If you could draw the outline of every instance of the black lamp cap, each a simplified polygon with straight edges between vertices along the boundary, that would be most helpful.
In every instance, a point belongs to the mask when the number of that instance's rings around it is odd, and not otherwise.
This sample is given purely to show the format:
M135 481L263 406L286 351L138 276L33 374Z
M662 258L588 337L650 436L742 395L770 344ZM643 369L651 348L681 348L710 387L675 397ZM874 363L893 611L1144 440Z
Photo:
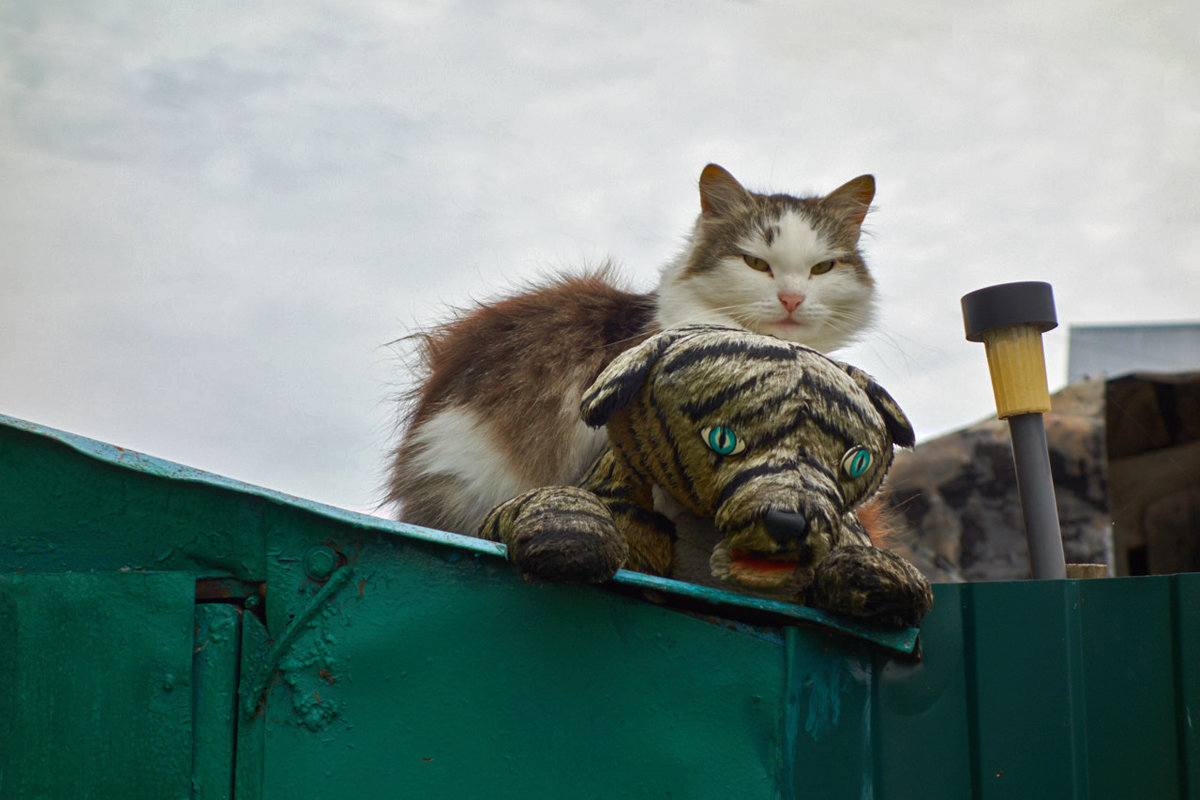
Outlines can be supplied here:
M1028 281L996 285L972 292L962 297L961 302L967 340L978 342L983 341L983 333L996 328L1014 325L1035 325L1041 333L1058 326L1051 284L1038 281Z

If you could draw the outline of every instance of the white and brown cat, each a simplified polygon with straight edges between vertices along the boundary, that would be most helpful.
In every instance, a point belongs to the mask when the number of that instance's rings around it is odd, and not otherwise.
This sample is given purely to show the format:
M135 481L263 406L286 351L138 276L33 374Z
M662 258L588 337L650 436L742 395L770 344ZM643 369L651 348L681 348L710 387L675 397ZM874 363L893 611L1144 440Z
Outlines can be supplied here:
M614 286L608 269L556 282L464 313L420 336L422 376L408 403L403 437L394 453L387 499L399 505L402 521L472 535L487 512L498 503L537 486L575 483L605 445L605 431L586 428L578 412L582 393L616 355L663 328L696 323L731 325L801 343L827 353L852 341L873 320L874 285L858 247L861 227L875 191L872 175L858 176L825 196L803 197L749 193L728 171L710 163L699 177L701 212L682 253L664 269L656 292L636 295Z

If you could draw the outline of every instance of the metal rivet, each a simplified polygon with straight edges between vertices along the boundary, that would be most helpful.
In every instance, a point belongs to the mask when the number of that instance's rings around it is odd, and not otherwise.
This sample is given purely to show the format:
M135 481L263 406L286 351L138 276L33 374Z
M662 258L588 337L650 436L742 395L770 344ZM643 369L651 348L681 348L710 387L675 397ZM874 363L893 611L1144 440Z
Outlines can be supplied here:
M336 551L326 546L318 546L310 549L306 554L303 561L305 573L310 579L319 582L324 582L332 575L338 564L338 557Z

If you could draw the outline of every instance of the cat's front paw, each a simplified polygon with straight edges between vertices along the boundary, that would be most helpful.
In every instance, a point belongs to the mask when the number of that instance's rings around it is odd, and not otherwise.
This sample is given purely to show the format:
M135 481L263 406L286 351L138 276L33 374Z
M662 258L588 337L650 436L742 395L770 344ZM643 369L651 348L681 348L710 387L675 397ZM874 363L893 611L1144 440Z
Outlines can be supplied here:
M592 492L572 487L543 487L517 497L496 508L484 521L479 535L507 544L509 558L526 579L562 583L597 583L611 578L628 560L628 546L624 535L619 531L608 510Z
M868 625L890 628L915 627L932 606L933 598L931 587L924 575L906 560L888 551L876 547L855 545L835 549L816 566L812 583L808 589L808 605L851 617Z

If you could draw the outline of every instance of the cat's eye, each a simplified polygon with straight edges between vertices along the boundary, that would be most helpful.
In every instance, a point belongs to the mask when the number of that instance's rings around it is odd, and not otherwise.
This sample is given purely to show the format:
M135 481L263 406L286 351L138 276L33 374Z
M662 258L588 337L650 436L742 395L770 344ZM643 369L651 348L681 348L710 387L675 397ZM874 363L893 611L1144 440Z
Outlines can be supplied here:
M770 273L771 269L770 264L764 259L748 254L743 254L743 259L748 266L758 271Z
M746 446L745 442L739 439L731 429L721 426L701 429L701 436L710 449L722 456L733 455L744 451Z
M832 270L836 263L836 260L827 260L816 264L811 268L810 273L812 275L818 275L827 273Z
M864 474L871 467L872 457L870 451L863 447L853 447L844 454L841 463L841 469L844 475L849 478L856 478Z

